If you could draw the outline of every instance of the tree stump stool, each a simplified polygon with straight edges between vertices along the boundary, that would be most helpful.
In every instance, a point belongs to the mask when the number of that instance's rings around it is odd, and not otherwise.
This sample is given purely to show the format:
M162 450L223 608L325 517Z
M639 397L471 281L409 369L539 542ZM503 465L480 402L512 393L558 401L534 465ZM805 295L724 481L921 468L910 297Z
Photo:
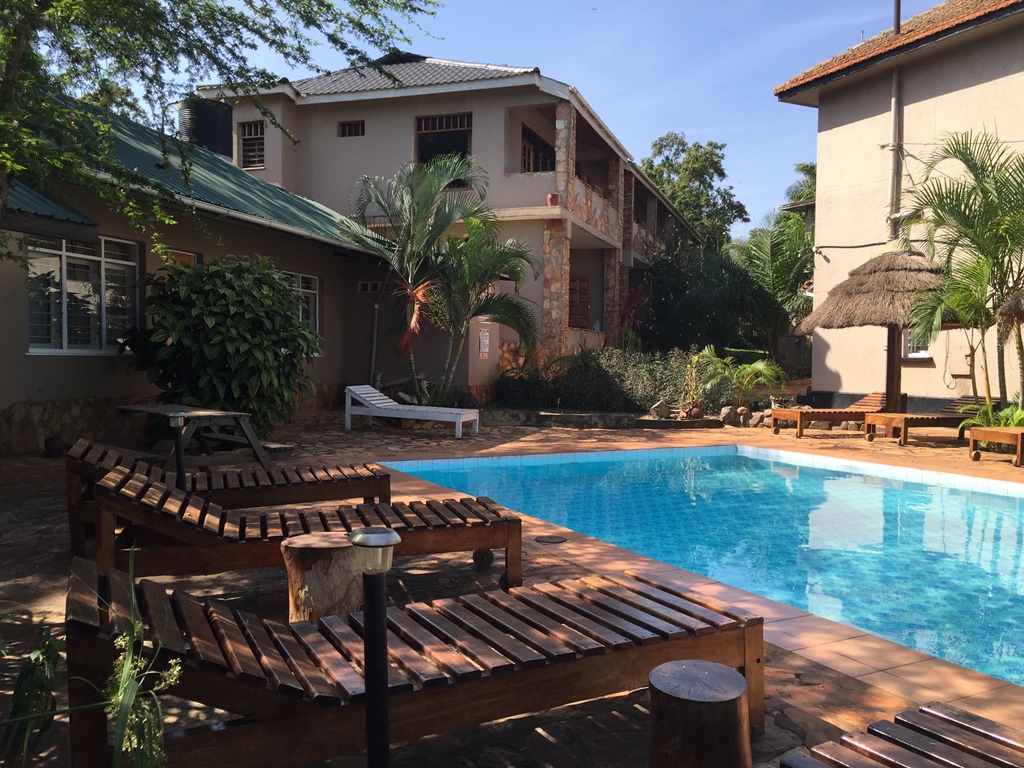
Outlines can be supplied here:
M682 660L660 664L649 675L651 706L650 768L697 768L711 766L718 768L751 768L752 758L749 736L750 730L745 678L738 672L721 664L696 660Z
M362 609L363 600L362 577L355 567L355 551L345 532L324 532L290 537L282 541L281 548L288 576L289 621L308 621L314 624L323 616L336 615L346 618L350 612Z

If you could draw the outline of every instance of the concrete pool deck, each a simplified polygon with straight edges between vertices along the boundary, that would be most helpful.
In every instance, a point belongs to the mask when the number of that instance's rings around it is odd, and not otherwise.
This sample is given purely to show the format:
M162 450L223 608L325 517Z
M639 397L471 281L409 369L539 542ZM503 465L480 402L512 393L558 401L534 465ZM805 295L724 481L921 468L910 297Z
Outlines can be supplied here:
M803 749L916 704L941 700L1015 727L1024 721L1024 689L835 623L526 516L523 529L527 582L570 576L583 571L612 572L626 568L660 570L693 589L746 607L765 616L768 647L766 678L771 728L755 745L755 759L773 763L790 749ZM298 445L294 459L321 457L347 461L377 461L736 444L959 474L984 479L1024 483L1024 470L1011 466L1009 454L985 454L980 462L969 461L966 443L956 443L954 430L915 430L907 447L882 438L868 444L858 433L810 432L798 441L791 430L776 436L766 429L670 430L482 427L479 435L454 441L450 424L420 431L376 426L345 433L340 410L304 414L274 437ZM394 749L394 766L586 765L614 767L641 764L645 756L647 716L642 692L420 740ZM0 600L26 608L28 618L0 626L13 660L32 648L34 628L42 624L62 626L68 562L62 462L32 457L0 458ZM473 570L462 558L445 556L401 563L390 583L392 599L401 600L403 591L416 600L494 587L494 573ZM218 593L234 590L241 605L271 613L282 608L281 574L266 568L264 572L239 572L235 580L191 578L188 589ZM417 499L453 494L416 478L393 472L394 498ZM59 726L47 741L38 765L69 765L66 732ZM5 712L10 679L0 679L0 713ZM536 541L547 534L566 538L558 544ZM350 759L333 761L338 765L359 765Z

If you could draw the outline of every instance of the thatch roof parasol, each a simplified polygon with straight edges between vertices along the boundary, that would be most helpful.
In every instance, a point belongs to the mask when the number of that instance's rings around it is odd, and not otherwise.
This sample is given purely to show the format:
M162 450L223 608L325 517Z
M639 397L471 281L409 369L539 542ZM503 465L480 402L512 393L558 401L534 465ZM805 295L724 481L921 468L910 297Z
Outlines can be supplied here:
M799 333L809 333L815 328L845 328L863 326L896 326L902 329L912 325L912 313L920 292L935 290L941 285L940 268L915 251L889 251L873 258L850 272L849 277L830 291L825 301L800 323Z
M998 322L1001 327L1008 324L1012 324L1014 320L1024 324L1024 290L1020 290L1013 294L999 309L997 313Z
M873 258L851 271L847 279L830 290L824 302L801 322L797 332L809 333L815 328L844 328L866 326L882 326L887 328L886 383L886 411L899 410L901 399L902 330L912 325L913 311L921 293L938 289L942 283L939 266L929 261L918 251L890 250Z

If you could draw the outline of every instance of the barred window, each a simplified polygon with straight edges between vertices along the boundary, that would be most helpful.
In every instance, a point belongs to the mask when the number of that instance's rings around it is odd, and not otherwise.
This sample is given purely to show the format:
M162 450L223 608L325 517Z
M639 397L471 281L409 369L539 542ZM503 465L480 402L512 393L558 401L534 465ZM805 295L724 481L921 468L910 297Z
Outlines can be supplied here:
M467 155L471 153L472 113L427 116L416 118L416 135L417 162L424 163L436 157L450 154Z
M554 147L543 139L526 125L522 125L522 159L521 172L525 173L554 171L555 167L555 152Z
M240 167L247 169L263 168L265 164L265 120L243 122L238 124L238 132L240 144Z
M347 121L338 123L338 138L357 137L365 135L365 120L359 120L357 121Z

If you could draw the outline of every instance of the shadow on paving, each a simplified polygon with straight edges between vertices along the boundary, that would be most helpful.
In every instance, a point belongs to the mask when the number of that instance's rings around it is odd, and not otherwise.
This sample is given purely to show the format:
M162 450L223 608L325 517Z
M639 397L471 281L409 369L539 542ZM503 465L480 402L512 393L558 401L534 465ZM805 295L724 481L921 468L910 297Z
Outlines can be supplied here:
M392 748L392 765L398 768L445 766L484 768L576 768L629 768L646 763L649 735L647 692L638 691L429 737ZM12 684L23 659L37 646L40 627L48 625L62 635L65 593L70 563L63 469L61 460L18 457L0 459L0 596L5 612L18 609L18 615L0 623L0 635L7 644L8 656L0 660L0 717L9 710ZM765 678L768 712L767 733L753 742L755 762L775 762L786 752L825 741L907 708L911 703L778 648L768 647ZM490 567L480 570L473 565L469 552L416 558L399 558L389 578L389 601L398 605L496 588L503 567L500 552ZM270 617L287 616L287 589L283 567L208 576L154 579L202 594L220 596L234 606ZM357 439L330 429L301 441L311 454L379 458L373 446L396 445L391 430L361 434ZM531 541L523 552L526 583L576 577L588 572ZM66 719L60 719L46 737L31 765L64 768L70 761ZM540 429L483 430L475 448L465 439L455 448L464 453L514 442L541 440ZM179 703L166 709L169 726L214 720L218 713ZM441 442L451 448L454 442L431 433L406 436L415 450ZM362 765L361 756L332 760L337 767ZM67 705L63 670L58 706Z

